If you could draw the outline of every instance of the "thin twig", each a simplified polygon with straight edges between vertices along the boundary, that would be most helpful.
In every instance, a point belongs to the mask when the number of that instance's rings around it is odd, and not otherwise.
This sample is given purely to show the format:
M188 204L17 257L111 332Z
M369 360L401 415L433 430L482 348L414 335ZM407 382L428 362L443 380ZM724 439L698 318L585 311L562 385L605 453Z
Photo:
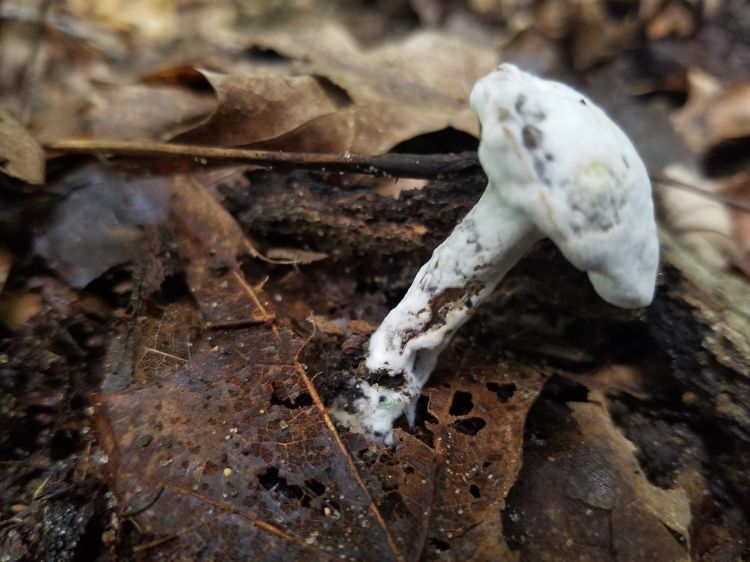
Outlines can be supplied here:
M455 154L423 155L392 153L373 156L346 153L340 154L303 153L257 150L150 142L82 140L73 139L54 142L46 145L47 150L73 154L83 154L194 160L200 164L253 164L291 167L326 171L367 174L366 175L417 178L434 178L479 169L479 163L475 152Z
M337 154L287 152L150 142L130 141L85 140L71 139L46 144L46 150L54 152L108 156L120 156L191 160L202 165L215 164L251 164L271 166L284 166L314 170L364 174L376 176L431 179L457 174L473 172L481 169L477 155L474 151L455 154L412 154L390 153L373 156L347 153ZM652 181L669 188L689 191L745 212L750 212L750 202L722 194L712 192L691 184L666 178L657 174L649 174Z
M691 192L696 194L719 202L731 208L746 212L750 212L750 202L744 200L718 193L712 192L694 185L689 184L681 181L652 174L650 176L653 182L665 187Z

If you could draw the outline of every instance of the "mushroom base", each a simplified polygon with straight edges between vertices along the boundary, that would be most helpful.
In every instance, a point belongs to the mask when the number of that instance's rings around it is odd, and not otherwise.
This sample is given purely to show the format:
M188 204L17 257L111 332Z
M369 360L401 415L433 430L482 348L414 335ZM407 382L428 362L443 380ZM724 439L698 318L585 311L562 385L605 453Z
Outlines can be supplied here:
M490 183L479 201L448 237L434 252L430 260L421 268L402 301L390 312L371 338L365 365L368 371L403 377L404 383L395 389L390 385L360 381L354 382L361 395L347 410L334 408L331 412L337 420L355 431L364 433L375 440L393 444L392 428L394 421L405 413L412 424L416 401L435 366L439 355L458 328L473 316L476 309L493 291L499 282L531 245L544 236L522 213L506 203L496 187Z

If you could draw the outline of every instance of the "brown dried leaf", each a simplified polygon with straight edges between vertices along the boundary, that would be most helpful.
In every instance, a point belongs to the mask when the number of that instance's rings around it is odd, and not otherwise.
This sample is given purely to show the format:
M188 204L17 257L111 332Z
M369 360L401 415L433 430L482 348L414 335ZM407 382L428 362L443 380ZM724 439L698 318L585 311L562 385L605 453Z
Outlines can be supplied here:
M204 71L205 77L214 88L219 100L219 107L205 122L193 129L175 138L177 142L231 146L248 145L274 138L295 129L311 120L335 111L346 101L335 98L325 83L311 76L293 77L274 75L244 76L233 76Z
M722 87L718 80L698 70L693 69L689 73L689 95L687 104L673 116L673 122L676 129L682 136L689 147L698 154L702 154L724 141L750 136L750 84L745 82L726 87Z
M711 199L707 196L666 185L658 185L659 200L663 209L665 222L676 234L679 240L698 255L706 264L723 270L739 257L739 248L734 236L733 218L729 208L722 202ZM712 181L682 166L670 165L664 169L665 180L696 186L709 193L721 193L726 183L725 181Z
M274 51L303 63L293 67L296 74L302 72L308 76L283 76L277 72L251 76L227 76L205 73L219 95L220 106L208 121L194 130L179 136L178 141L228 145L245 145L293 151L381 153L414 136L451 127L474 135L478 133L476 119L468 107L468 96L474 81L493 67L496 57L491 49L476 47L458 39L434 32L419 32L401 41L362 51L342 29L334 26L321 26L294 33L289 29L261 34L253 42L253 46Z
M136 84L114 89L105 93L97 98L97 108L90 114L92 134L97 138L127 140L165 140L193 127L215 109L216 101L213 96L192 92L181 87L169 85L150 85Z
M25 128L0 106L0 173L19 179L32 184L43 184L45 179L45 157L43 149L31 136Z

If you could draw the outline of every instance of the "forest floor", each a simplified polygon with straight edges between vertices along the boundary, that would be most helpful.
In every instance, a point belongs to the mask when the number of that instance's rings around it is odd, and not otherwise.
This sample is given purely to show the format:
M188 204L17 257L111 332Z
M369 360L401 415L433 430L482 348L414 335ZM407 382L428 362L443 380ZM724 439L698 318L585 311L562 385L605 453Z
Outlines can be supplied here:
M682 0L378 0L291 1L5 0L0 12L0 561L165 560L445 560L750 561L750 5L741 0L690 2ZM395 447L376 444L336 424L329 407L361 372L369 336L406 291L419 268L480 196L487 182L474 157L480 129L467 101L472 85L502 61L569 84L589 95L631 136L652 177L663 251L654 304L628 312L606 304L549 241L536 245L445 350L419 401L414 426L398 422ZM228 147L280 153L229 153Z

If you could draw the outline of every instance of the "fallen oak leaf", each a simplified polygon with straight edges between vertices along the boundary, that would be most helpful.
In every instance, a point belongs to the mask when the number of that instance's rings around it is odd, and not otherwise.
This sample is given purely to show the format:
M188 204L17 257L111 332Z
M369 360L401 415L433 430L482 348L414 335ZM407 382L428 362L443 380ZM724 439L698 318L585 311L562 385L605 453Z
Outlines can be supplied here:
M477 136L478 130L476 120L468 107L468 93L475 80L495 65L496 57L492 49L477 47L459 39L432 32L417 33L404 40L363 51L350 39L343 41L340 49L332 49L330 35L340 37L346 34L343 30L326 26L306 34L307 42L295 36L295 41L289 42L289 30L257 34L251 41L252 46L267 49L304 60L290 69L298 76L284 76L277 73L251 76L226 76L204 73L217 92L220 102L219 107L209 120L195 129L176 137L175 141L232 146L248 146L289 151L383 153L404 140L450 127ZM310 44L310 50L303 52L300 46Z
M277 137L294 129L313 119L336 111L349 103L345 97L333 95L325 82L311 76L283 76L275 75L237 76L220 74L203 70L202 73L216 92L219 103L217 108L209 117L196 127L173 138L175 142L229 146L243 146L252 145Z

